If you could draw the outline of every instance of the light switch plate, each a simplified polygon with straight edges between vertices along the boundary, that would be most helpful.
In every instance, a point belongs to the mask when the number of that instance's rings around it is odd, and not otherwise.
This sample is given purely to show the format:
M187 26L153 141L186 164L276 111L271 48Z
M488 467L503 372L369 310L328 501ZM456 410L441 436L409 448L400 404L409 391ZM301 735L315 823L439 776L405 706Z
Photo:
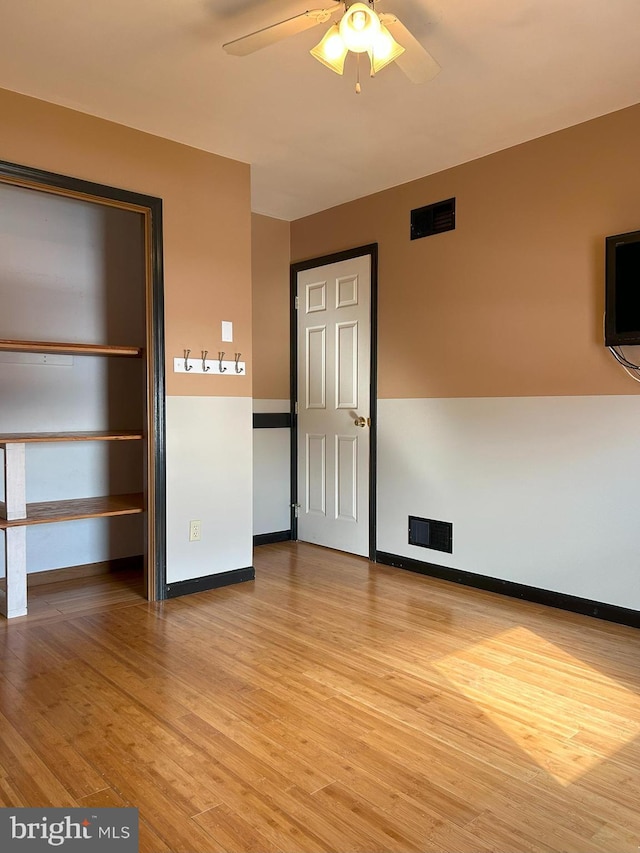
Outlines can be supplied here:
M233 323L230 321L222 321L222 342L233 342Z

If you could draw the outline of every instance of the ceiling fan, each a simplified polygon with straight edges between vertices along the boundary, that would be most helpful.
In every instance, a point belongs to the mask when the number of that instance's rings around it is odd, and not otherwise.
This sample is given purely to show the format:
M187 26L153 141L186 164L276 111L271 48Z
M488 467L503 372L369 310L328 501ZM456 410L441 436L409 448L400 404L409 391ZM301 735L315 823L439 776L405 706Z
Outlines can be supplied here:
M333 20L332 24L321 40L310 52L312 56L338 74L343 74L346 57L350 51L358 55L358 73L360 54L368 53L372 76L393 61L413 83L423 83L429 81L439 73L440 67L436 61L393 13L376 13L374 6L377 0L362 2L343 1L332 4L327 8L306 11L223 44L223 49L231 55L244 56L271 45L305 30ZM360 92L359 75L355 92ZM337 13L342 10L341 16L337 20Z

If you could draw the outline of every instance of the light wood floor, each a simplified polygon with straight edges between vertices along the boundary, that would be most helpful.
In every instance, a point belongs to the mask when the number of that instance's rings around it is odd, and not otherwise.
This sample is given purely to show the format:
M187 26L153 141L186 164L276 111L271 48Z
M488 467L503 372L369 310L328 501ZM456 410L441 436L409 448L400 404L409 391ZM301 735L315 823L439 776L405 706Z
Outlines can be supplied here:
M640 631L433 580L310 546L285 543L256 549L257 581L157 604L147 603L131 577L30 590L31 616L0 625L0 805L134 805L141 810L141 851L199 853L409 852L637 851L640 843Z

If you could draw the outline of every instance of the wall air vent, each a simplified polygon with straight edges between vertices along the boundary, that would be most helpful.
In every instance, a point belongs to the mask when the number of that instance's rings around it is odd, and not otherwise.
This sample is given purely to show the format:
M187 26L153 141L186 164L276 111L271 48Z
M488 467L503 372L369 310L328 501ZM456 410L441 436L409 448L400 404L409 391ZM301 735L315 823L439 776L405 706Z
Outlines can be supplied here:
M409 516L409 544L449 553L453 553L453 538L452 523L428 519Z
M410 236L412 240L441 233L455 229L455 198L450 199L415 209L411 211L411 221Z

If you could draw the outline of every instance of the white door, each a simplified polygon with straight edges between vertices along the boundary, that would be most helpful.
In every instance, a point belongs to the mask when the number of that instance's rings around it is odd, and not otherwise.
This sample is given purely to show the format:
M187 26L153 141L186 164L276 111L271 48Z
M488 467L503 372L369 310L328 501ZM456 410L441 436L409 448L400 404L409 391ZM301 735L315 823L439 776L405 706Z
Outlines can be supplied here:
M298 539L363 556L369 556L370 333L371 272L371 256L367 255L297 272L298 392Z

